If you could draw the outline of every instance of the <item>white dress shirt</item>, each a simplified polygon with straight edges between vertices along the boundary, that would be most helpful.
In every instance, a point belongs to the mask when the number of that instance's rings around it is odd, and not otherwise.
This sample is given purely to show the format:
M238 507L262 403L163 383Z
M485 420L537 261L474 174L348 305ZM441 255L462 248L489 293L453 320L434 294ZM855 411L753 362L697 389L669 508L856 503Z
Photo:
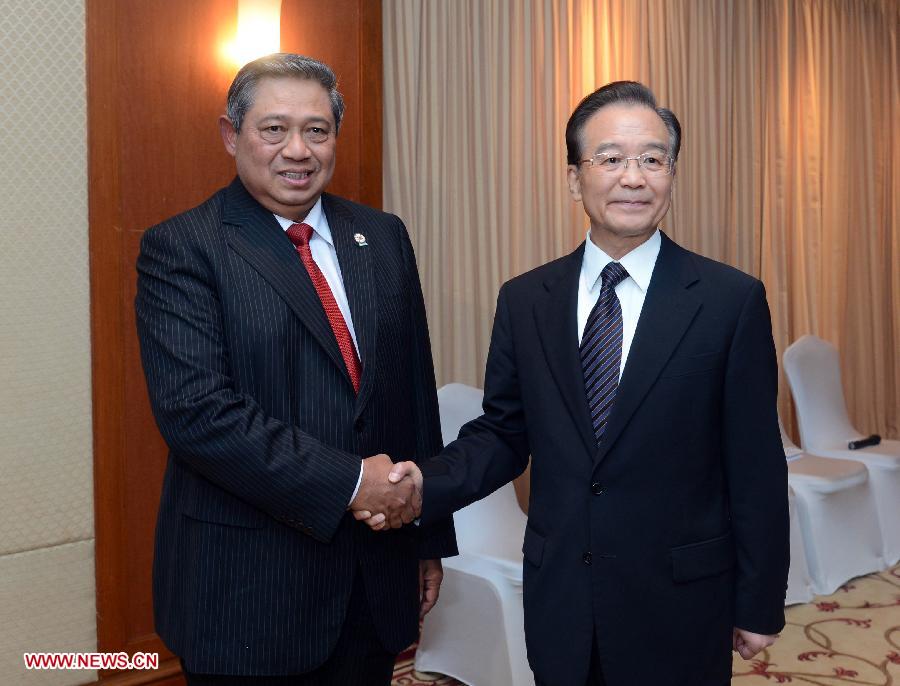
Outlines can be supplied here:
M309 225L314 229L309 243L311 253L314 261L324 275L347 326L358 355L359 349L344 285L331 231L322 207L321 195L302 222ZM283 230L287 231L295 221L274 214ZM360 487L363 473L362 463L356 487L349 502L354 500Z
M616 286L615 291L621 306L623 322L622 356L620 366L620 380L624 369L661 245L661 238L658 228L649 239L622 257L618 261L625 269L629 275ZM590 232L588 231L579 283L577 317L577 338L581 342L588 317L599 296L602 285L601 272L606 265L614 260L592 242Z
M359 349L344 285L331 231L326 217L322 208L322 202L320 197L302 222L312 227L313 231L309 244L311 253L314 261L324 275L347 326L358 355ZM283 230L287 231L291 225L298 222L276 215L275 216Z

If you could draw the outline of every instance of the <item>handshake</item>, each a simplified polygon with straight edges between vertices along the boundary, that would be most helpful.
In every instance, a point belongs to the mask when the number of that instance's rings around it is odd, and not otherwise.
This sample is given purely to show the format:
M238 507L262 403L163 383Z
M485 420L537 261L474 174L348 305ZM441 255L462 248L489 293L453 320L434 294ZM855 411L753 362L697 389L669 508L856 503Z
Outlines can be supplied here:
M356 520L365 522L374 531L398 528L413 521L421 515L423 484L423 477L417 465L410 461L394 464L388 455L380 454L363 460L363 475L358 491L349 508Z

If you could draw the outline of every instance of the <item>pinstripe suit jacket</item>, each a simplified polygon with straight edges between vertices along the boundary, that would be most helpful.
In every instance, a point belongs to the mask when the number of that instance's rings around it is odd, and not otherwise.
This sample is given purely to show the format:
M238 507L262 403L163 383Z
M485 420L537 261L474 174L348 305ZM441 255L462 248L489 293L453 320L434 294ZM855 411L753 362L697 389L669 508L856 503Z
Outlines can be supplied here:
M332 232L358 340L363 370L360 392L355 394L331 329L309 277L275 217L256 202L237 179L201 205L146 231L138 261L137 324L151 404L160 430L170 449L158 516L154 565L154 609L157 630L167 646L195 672L245 675L303 673L324 662L338 639L356 569L361 569L380 640L387 649L399 652L416 638L418 606L418 560L456 554L451 519L429 528L375 534L345 512L358 478L361 458L384 451L396 460L431 456L441 449L437 402L425 312L413 251L405 228L399 218L326 194L322 201ZM356 232L365 235L367 246L357 245Z

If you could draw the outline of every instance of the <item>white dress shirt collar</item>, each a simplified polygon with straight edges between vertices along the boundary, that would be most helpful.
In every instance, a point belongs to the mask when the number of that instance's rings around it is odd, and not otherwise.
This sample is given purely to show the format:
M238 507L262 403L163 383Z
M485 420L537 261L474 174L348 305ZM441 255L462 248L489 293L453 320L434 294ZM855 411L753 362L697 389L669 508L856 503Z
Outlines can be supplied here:
M285 232L293 223L304 223L310 225L316 234L323 239L334 249L334 244L331 232L322 205L322 198L320 196L305 218L300 222L296 222L278 215L274 215Z
M645 295L649 286L654 267L660 250L661 238L658 228L649 239L626 254L618 261L625 269L630 277ZM615 261L591 240L590 230L587 231L582 271L588 291L593 291L595 287L599 288L602 284L598 283L603 268L610 262Z

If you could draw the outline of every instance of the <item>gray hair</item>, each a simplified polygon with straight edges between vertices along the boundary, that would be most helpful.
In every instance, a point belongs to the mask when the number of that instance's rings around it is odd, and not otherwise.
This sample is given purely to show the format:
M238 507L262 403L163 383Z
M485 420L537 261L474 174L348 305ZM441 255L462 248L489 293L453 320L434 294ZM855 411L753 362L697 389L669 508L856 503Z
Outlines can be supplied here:
M576 165L581 157L581 132L590 117L600 109L606 106L619 103L644 106L656 112L666 126L669 136L669 154L673 162L677 160L681 145L682 131L680 123L672 110L658 106L656 99L651 90L641 83L632 81L618 81L607 84L585 97L574 110L567 124L566 130L567 164Z
M264 78L290 77L315 81L322 85L328 93L335 124L335 135L338 132L345 109L343 97L337 89L337 79L332 69L325 64L309 57L291 53L275 53L256 59L243 66L235 77L228 91L226 113L236 132L240 132L245 115L253 107L257 84Z

